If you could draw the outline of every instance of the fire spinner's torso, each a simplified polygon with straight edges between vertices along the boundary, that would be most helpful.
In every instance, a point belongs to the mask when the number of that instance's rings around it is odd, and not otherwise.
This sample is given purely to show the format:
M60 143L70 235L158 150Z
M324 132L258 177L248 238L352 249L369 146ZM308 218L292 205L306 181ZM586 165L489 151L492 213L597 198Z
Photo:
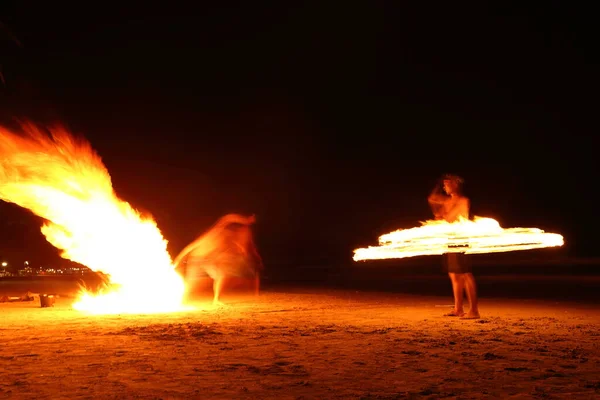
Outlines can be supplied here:
M454 196L452 197L448 197L442 206L443 217L446 221L451 223L456 221L462 218L469 219L469 202L467 198L463 196Z

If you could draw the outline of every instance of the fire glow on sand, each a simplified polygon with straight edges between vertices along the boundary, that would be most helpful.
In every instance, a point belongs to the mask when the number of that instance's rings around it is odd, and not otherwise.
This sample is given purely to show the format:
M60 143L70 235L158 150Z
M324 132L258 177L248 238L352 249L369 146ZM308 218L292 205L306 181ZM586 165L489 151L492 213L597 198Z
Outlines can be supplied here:
M359 261L381 259L392 259L428 255L439 255L451 252L459 252L469 254L504 252L561 246L565 243L562 235L554 233L547 233L537 228L502 228L498 222L491 218L475 217L474 220L463 219L453 223L449 223L443 220L431 220L424 222L422 226L409 229L399 230L379 236L379 246L355 249L353 259Z
M184 280L174 270L166 242L152 217L142 215L128 204L117 197L112 186L111 178L101 159L86 140L74 137L62 127L45 130L31 123L24 123L20 132L16 133L0 126L0 199L27 209L46 220L41 229L48 242L62 251L61 256L108 275L109 281L105 290L98 293L82 292L72 308L95 314L172 312L188 309L183 303L185 288Z

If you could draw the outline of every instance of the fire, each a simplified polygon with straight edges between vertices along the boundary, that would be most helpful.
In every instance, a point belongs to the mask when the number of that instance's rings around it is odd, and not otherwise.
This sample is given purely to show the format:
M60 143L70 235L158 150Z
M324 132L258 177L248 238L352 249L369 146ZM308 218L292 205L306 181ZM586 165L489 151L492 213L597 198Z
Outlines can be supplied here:
M74 137L62 127L45 130L26 122L18 134L0 126L0 199L23 207L46 220L41 229L48 242L62 251L62 257L82 264L95 271L101 271L109 276L110 281L105 292L94 294L84 290L72 308L92 313L142 313L183 311L184 282L174 269L167 247L167 242L151 217L144 216L116 196L109 173L100 158L87 141Z
M426 255L438 255L451 252L462 252L468 254L503 252L562 246L565 242L561 235L554 233L547 233L537 228L513 228L503 229L497 221L491 218L475 217L474 220L463 219L453 223L449 223L443 220L432 220L424 222L422 226L409 229L399 230L380 236L379 245L354 250L354 261L377 259L403 258Z

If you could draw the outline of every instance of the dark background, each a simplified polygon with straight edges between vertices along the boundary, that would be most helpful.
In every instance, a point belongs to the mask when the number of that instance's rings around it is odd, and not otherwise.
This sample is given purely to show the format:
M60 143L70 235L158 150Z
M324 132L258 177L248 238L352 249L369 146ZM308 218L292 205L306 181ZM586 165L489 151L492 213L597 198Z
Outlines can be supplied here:
M142 2L130 6L95 3L18 1L1 3L0 62L6 85L0 87L1 116L7 124L15 116L45 123L59 121L89 140L108 166L117 194L136 208L151 212L169 243L172 256L222 215L229 212L257 213L256 239L268 267L349 262L354 248L376 244L377 236L398 228L410 228L431 217L426 198L439 175L449 171L465 177L474 215L494 217L505 227L537 227L566 236L565 253L572 257L597 257L597 112L598 99L596 27L591 10L553 0L534 8L512 1L494 5L425 4L408 6L405 2L227 2L227 6L150 6ZM48 259L58 255L38 231L42 221L17 207L0 203L0 239L2 256Z

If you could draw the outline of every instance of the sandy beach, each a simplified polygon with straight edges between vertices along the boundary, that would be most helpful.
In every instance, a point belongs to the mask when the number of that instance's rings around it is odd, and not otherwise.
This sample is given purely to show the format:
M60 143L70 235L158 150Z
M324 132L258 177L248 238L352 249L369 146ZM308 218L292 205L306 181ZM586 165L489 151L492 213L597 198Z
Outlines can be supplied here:
M0 357L3 367L0 373L0 397L48 399L100 398L175 399L193 398L252 399L355 399L438 398L482 399L489 398L565 398L590 399L600 395L600 310L593 304L554 301L482 298L481 303L482 319L466 321L442 316L452 303L449 297L367 292L354 290L289 289L265 291L257 298L224 296L225 306L214 308L207 302L196 302L197 311L172 314L89 316L71 309L72 298L59 297L53 308L40 308L39 301L1 304Z

